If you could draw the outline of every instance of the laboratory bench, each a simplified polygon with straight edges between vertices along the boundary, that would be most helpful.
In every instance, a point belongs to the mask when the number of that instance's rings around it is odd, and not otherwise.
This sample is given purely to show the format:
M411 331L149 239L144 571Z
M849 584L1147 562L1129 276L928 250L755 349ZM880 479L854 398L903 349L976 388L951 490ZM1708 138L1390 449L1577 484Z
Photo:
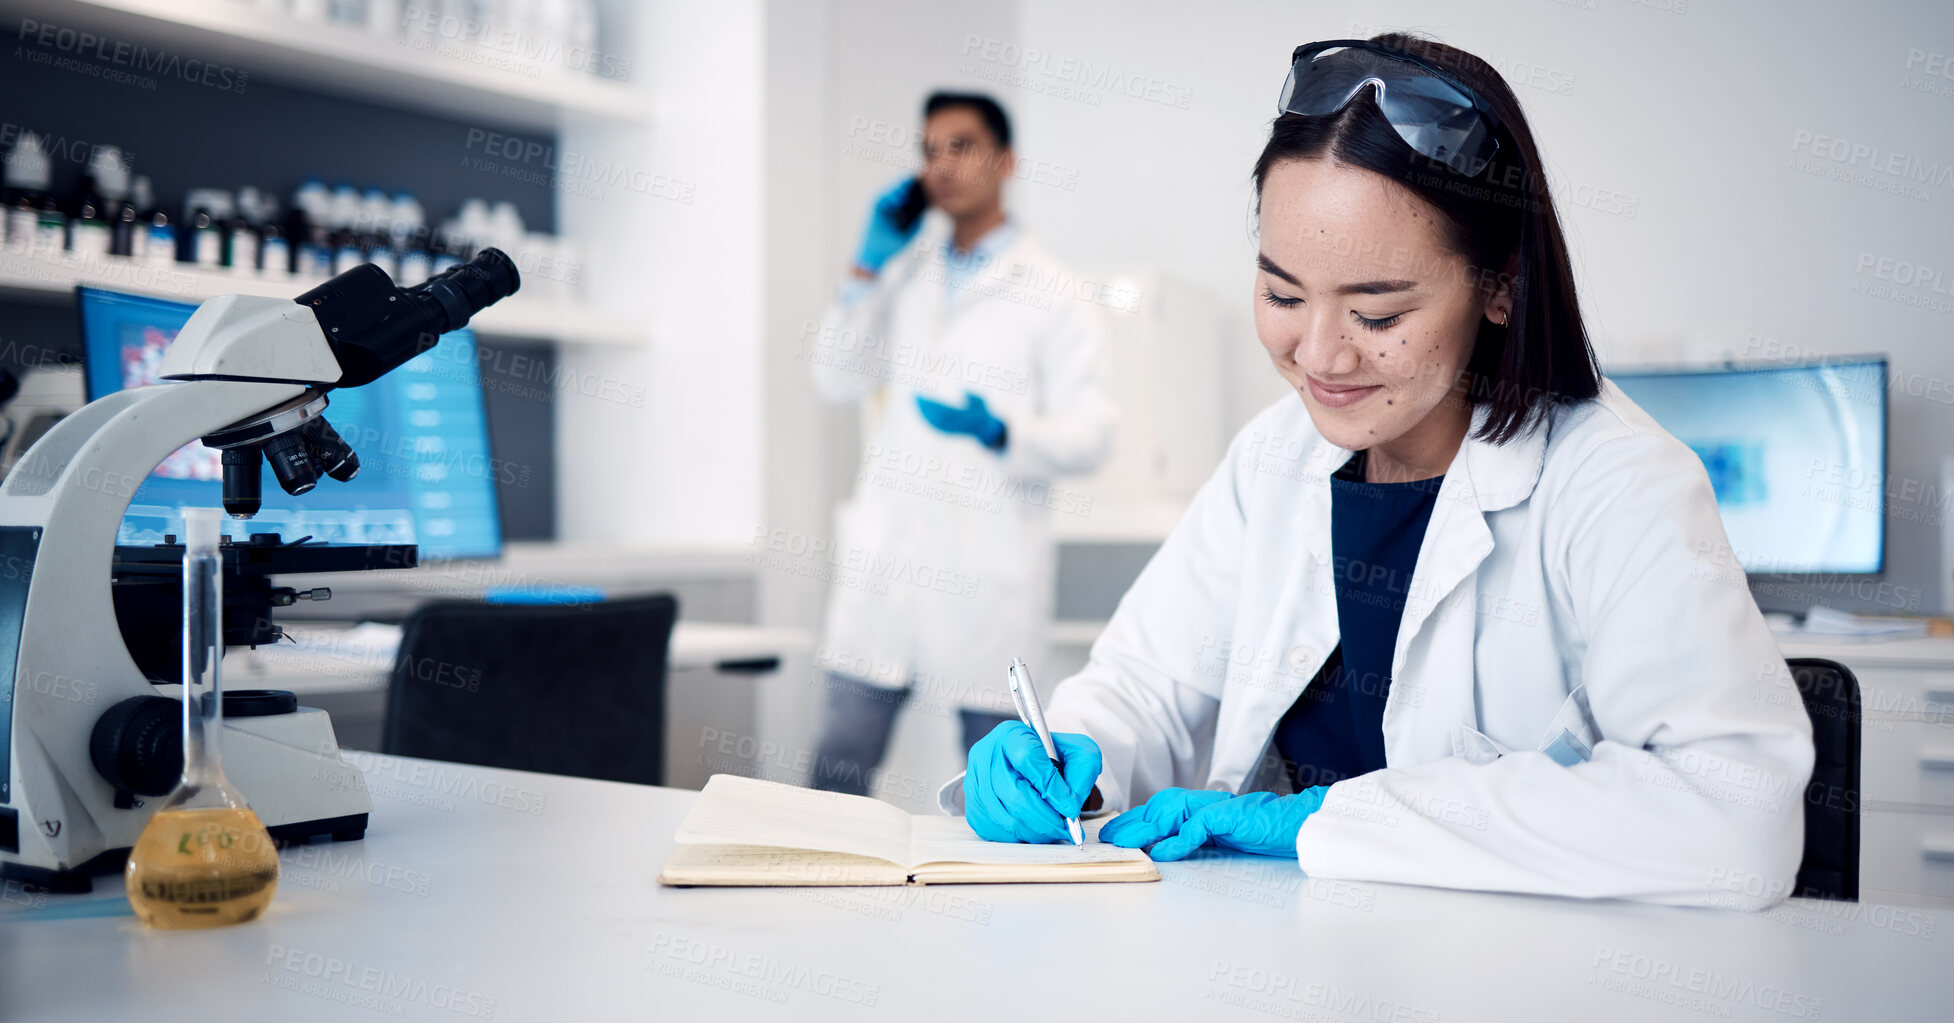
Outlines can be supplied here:
M0 897L0 1018L53 1022L115 1019L840 1020L1322 1020L1409 1023L1527 1019L1923 1020L1943 1017L1954 996L1946 912L1909 905L1792 900L1761 913L1467 892L1304 878L1293 860L1219 853L1161 866L1161 883L674 890L654 882L694 792L352 753L374 795L372 822L364 840L285 848L277 896L261 920L205 932L148 932L129 915L117 876L99 879L93 894L57 896L11 890Z

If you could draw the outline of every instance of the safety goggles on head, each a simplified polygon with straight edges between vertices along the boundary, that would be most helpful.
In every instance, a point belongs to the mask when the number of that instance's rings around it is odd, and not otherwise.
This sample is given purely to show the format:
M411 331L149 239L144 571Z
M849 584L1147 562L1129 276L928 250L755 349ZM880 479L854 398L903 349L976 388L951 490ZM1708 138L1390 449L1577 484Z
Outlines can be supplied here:
M1278 112L1318 116L1340 112L1365 85L1375 86L1375 103L1400 136L1415 151L1471 178L1478 175L1498 150L1499 120L1480 96L1442 70L1408 52L1362 40L1319 41L1297 47L1279 99Z

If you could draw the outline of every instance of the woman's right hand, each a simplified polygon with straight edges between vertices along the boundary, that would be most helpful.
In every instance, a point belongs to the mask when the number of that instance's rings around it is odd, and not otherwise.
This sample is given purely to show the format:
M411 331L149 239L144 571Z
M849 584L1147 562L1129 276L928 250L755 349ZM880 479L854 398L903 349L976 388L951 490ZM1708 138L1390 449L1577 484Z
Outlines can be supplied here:
M972 747L964 780L964 815L976 835L994 842L1070 843L1066 818L1079 816L1104 763L1101 750L1089 736L1075 733L1054 733L1052 737L1064 770L1055 769L1034 729L1019 721L1005 721Z

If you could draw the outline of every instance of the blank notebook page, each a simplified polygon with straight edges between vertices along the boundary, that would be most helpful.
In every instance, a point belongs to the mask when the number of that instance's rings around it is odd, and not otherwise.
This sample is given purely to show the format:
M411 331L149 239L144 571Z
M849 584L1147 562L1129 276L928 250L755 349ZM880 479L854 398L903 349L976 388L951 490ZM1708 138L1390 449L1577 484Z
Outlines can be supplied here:
M868 856L906 865L910 851L910 813L879 800L727 775L714 775L682 823L675 838L681 843L785 847Z
M1105 820L1083 821L1087 845L995 843L977 837L962 817L914 815L873 798L838 794L728 775L714 775L688 813L675 836L679 843L790 848L868 856L911 868L937 862L1021 865L1057 865L1145 860L1145 853L1098 843L1096 837Z

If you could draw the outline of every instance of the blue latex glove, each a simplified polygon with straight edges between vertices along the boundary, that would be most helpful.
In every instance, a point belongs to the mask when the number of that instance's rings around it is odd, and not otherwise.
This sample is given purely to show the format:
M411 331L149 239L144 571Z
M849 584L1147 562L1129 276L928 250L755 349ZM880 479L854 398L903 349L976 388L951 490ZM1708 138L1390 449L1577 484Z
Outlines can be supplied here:
M919 217L905 231L895 223L895 213L909 196L911 188L922 187L915 178L905 178L879 196L873 206L856 259L856 265L875 274L917 234L923 220Z
M964 782L965 814L970 827L981 837L993 842L1071 843L1065 818L1078 816L1101 770L1104 757L1094 740L1080 733L1053 733L1053 740L1063 765L1063 773L1054 768L1034 730L1018 720L1003 722L971 748Z
M1236 796L1221 792L1172 788L1161 791L1141 806L1120 815L1102 826L1100 841L1128 848L1152 846L1148 854L1156 861L1180 860L1207 843L1256 854L1295 857L1297 833L1305 819L1322 806L1328 786L1316 786L1298 794L1282 796L1263 791Z
M1006 435L1006 428L1003 421L990 412L984 399L974 392L966 392L966 404L961 407L953 406L919 395L916 400L921 414L933 427L946 434L971 436L992 450L1002 448Z

